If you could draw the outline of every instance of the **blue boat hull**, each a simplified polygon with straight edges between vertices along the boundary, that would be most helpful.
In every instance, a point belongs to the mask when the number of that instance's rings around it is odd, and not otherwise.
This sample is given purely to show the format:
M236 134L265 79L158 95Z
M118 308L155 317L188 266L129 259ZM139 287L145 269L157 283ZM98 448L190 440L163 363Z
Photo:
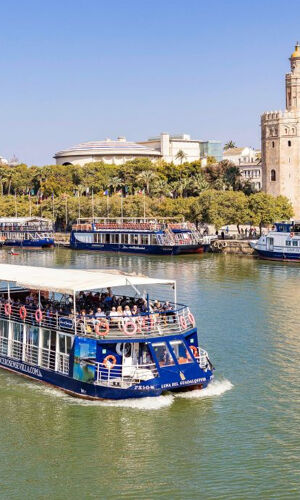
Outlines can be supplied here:
M14 239L6 240L2 245L9 246L28 248L48 248L52 247L56 244L55 243L53 238L44 238L46 239L32 240L12 240Z
M300 254L292 253L277 252L273 251L261 250L255 249L261 258L268 260L284 261L295 262L300 262Z
M85 399L96 400L112 399L116 400L133 398L152 397L156 397L167 391L191 390L197 388L205 388L213 378L213 373L209 369L206 373L195 363L182 367L181 375L184 379L179 380L177 369L170 367L163 374L163 370L159 377L127 388L109 387L101 386L75 379L69 376L28 364L20 360L13 359L3 355L0 355L0 367L13 372L52 386L65 392L73 396Z
M203 247L198 245L181 245L171 246L149 245L131 245L121 244L123 245L115 244L91 244L74 241L72 238L70 241L70 248L77 250L91 250L102 251L119 252L134 253L156 255L175 255L191 253L203 253Z

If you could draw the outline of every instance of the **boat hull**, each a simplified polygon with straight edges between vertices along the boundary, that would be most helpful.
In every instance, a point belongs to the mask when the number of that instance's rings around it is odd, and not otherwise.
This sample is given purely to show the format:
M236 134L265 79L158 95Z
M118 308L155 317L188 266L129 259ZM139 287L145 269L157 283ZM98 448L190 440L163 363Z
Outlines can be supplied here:
M54 247L55 244L54 239L50 238L52 239L44 238L46 239L32 240L17 240L9 239L4 241L3 244L5 246L28 248L49 248Z
M111 387L102 386L77 380L69 376L37 366L28 364L20 360L1 355L0 358L0 368L4 369L22 376L44 383L62 391L74 397L92 400L116 400L159 396L164 392L175 392L206 388L213 378L213 371L204 372L199 368L197 368L197 378L171 382L169 378L164 381L164 376L147 381L144 385L137 384L127 388ZM193 378L195 372L193 366L187 369Z
M84 243L77 241L70 240L70 248L76 250L92 250L101 251L120 252L141 254L158 255L174 255L196 253L203 253L204 249L202 245L177 245L171 246L149 245L128 245L124 244L120 245L116 244L104 244Z
M267 260L291 262L300 262L300 254L274 251L270 251L258 249L255 248L256 253L263 259Z

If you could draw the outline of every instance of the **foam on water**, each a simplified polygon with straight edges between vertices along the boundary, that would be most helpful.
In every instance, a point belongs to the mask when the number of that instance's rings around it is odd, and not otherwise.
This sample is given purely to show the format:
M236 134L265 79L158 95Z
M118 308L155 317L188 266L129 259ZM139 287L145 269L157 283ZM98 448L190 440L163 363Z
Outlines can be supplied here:
M219 396L232 389L233 385L229 380L226 379L222 380L215 380L210 383L207 388L199 390L193 390L189 392L179 393L176 394L176 397L187 398L185 399L203 398L208 397Z

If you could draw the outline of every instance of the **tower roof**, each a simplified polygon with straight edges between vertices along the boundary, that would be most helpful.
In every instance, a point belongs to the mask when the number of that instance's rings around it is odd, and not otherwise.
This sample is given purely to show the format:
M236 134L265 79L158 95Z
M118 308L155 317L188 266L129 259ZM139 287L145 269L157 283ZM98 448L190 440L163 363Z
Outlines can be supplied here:
M291 58L300 58L300 46L298 41L295 46L295 49L291 56Z

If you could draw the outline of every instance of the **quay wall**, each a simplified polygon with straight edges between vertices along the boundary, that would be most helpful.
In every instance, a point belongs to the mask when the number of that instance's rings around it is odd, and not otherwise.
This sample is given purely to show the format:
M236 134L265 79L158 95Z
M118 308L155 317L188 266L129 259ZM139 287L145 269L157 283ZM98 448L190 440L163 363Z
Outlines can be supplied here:
M232 254L249 255L254 255L255 251L250 245L250 240L230 240L217 240L211 244L211 251L214 253Z

